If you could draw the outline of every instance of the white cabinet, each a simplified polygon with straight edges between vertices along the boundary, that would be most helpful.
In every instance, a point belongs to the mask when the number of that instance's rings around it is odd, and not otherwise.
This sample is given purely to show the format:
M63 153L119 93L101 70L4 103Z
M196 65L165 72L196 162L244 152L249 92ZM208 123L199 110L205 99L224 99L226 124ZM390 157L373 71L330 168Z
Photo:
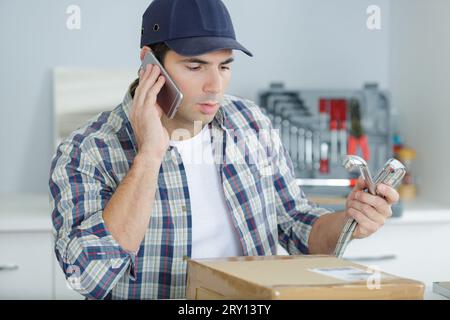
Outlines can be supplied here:
M84 297L67 287L63 273L56 260L51 229L51 216L48 195L0 195L0 299L84 299Z
M0 299L53 299L53 271L51 251L52 249L52 241L49 232L31 232L0 232Z

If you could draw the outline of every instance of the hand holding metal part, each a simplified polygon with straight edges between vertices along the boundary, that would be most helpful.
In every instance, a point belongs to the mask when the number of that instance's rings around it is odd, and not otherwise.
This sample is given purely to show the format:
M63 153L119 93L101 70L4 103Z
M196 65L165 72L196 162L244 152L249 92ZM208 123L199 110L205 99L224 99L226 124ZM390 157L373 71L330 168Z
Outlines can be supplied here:
M348 155L344 157L343 166L349 171L359 170L364 180L368 193L382 197L384 201L378 201L372 196L361 194L362 187L361 182L357 185L347 200L347 205L350 203L346 213L351 217L346 223L343 229L347 231L342 233L338 241L340 243L348 243L348 241L353 235L358 222L356 221L355 216L367 226L364 232L359 229L361 235L355 236L358 238L363 238L373 233L383 224L385 219L391 215L390 206L398 200L398 193L389 188L396 188L403 178L406 172L404 165L396 159L389 159L373 180L365 160L355 155ZM384 187L384 193L378 191L378 186L385 183L388 187ZM342 247L340 251L334 253L341 257L346 247Z

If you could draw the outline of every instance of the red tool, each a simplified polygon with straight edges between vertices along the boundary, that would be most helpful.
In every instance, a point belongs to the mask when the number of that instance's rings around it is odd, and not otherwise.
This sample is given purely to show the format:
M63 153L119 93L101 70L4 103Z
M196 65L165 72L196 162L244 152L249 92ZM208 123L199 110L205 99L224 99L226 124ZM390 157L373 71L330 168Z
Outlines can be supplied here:
M349 105L351 123L351 127L349 133L350 134L348 144L348 155L357 155L357 151L358 145L361 150L363 159L369 162L370 158L370 153L367 135L366 135L362 126L361 119L360 105L358 100L354 99L351 99Z
M321 144L320 166L319 171L319 172L324 173L329 173L329 169L328 152L328 144L324 142L324 143Z
M333 163L337 163L338 159L338 131L337 133L338 127L339 111L337 101L339 100L332 99L330 102L330 124L331 146L331 162Z
M324 98L320 98L319 103L319 114L320 130L325 131L327 128L329 121L330 116L329 113L329 100Z
M341 158L345 156L347 152L347 130L346 126L347 110L347 100L341 99L338 104L339 108L339 121L338 128L340 140L340 151Z

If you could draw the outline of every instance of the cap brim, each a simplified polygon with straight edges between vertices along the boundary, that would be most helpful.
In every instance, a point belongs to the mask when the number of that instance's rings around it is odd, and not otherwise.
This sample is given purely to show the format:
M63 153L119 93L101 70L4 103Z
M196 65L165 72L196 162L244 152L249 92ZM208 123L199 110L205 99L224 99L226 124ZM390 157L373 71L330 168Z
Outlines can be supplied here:
M190 38L185 38L165 41L168 46L177 53L181 55L188 56L202 55L209 52L228 49L239 50L251 57L253 57L253 54L234 39L225 37L194 37Z

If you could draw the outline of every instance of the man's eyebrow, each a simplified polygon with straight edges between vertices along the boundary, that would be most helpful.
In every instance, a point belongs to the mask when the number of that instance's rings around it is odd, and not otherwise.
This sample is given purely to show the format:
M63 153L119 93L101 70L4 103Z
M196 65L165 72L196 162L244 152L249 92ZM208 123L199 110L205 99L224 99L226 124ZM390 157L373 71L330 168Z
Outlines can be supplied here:
M193 63L197 63L205 65L210 65L211 63L204 60L203 60L196 58L189 58L179 61L182 62ZM228 64L234 61L234 57L231 57L226 60L220 63L220 65Z

